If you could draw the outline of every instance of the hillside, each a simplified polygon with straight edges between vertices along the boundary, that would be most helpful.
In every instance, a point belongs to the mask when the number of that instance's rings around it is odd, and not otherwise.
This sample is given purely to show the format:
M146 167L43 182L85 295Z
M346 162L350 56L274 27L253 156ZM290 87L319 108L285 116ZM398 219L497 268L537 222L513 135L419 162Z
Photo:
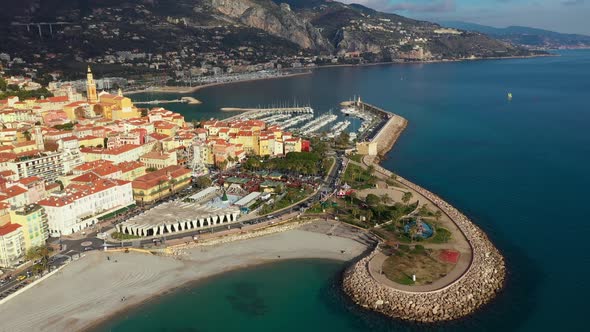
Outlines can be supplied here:
M577 34L569 34L556 32L542 29L519 26L511 26L503 28L499 28L466 22L456 21L442 21L441 24L445 26L463 30L476 31L486 34L492 37L529 48L553 49L566 48L586 48L590 47L590 36Z
M0 12L0 51L22 59L27 64L42 63L50 67L79 69L82 62L103 63L105 71L139 72L167 68L176 72L202 68L204 64L224 70L231 66L242 71L241 65L265 64L264 68L283 66L295 67L307 63L354 63L380 61L433 60L531 55L530 51L476 32L443 29L437 24L409 19L398 15L378 12L360 5L349 5L327 0L70 0L22 0ZM22 25L36 22L61 22L65 24L49 26ZM160 62L154 65L154 57Z

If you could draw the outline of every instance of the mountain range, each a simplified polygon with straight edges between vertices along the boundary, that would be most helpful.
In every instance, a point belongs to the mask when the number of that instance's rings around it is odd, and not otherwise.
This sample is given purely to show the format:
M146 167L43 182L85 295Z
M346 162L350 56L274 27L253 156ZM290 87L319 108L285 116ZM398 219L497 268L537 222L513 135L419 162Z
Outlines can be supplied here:
M478 32L483 33L492 37L529 48L553 49L564 48L586 48L590 47L590 36L585 35L561 33L542 29L520 26L512 26L500 28L460 21L439 21L441 25L458 29Z
M265 61L275 56L324 55L342 57L361 57L366 61L445 60L533 55L534 51L473 31L460 31L442 28L439 24L407 18L399 15L381 12L356 4L346 4L329 0L23 0L17 2L2 0L11 2L0 11L0 52L7 52L13 56L42 58L46 54L51 54L53 59L82 62L106 54L141 51L153 54L165 54L169 52L243 54L242 49L247 48L250 62ZM63 22L63 25L53 25L50 32L48 26L21 25L39 22Z

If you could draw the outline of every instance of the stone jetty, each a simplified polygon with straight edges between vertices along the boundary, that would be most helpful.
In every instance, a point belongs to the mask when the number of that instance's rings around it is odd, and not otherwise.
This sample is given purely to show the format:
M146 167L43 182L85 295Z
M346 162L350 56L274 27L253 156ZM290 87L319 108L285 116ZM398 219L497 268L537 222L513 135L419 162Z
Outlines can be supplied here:
M472 259L468 268L461 276L443 287L432 291L416 292L398 289L382 284L373 277L369 269L368 265L378 249L358 261L346 270L343 277L343 289L352 299L356 303L362 307L376 311L388 316L401 319L425 323L431 323L459 319L474 312L494 298L504 285L506 273L504 258L491 242L483 231L475 225L463 214L441 198L427 190L397 175L397 180L404 185L418 192L437 206L454 222L467 239L472 251ZM367 165L373 165L376 172L388 178L394 174L379 165L377 157L373 156L365 156L362 161ZM399 135L399 127L396 133L393 128L383 127L397 135L376 135L385 139L382 146L391 147L393 143L390 138ZM401 129L405 128L406 122L400 121Z

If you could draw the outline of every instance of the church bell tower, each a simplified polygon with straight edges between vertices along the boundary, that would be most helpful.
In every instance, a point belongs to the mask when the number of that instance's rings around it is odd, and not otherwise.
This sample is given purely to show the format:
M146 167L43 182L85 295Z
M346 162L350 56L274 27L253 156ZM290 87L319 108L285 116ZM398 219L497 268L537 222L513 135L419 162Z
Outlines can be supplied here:
M99 100L98 99L96 88L96 84L93 78L93 74L92 74L90 66L88 66L87 77L87 99L89 103L95 103Z

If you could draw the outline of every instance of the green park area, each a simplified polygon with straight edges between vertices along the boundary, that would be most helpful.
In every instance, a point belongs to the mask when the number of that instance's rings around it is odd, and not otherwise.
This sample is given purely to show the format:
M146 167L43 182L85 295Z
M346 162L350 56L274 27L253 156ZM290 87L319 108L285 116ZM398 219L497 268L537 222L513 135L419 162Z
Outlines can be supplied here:
M347 166L344 174L342 180L353 188L358 190L372 188L374 187L377 181L376 177L372 174L375 170L372 168L368 168L366 169L360 166L351 163Z
M382 273L389 279L397 283L408 285L427 285L445 276L452 270L455 265L438 259L439 250L428 249L421 245L415 245L413 248L407 245L400 245L396 250L392 250L391 255L383 262L382 269ZM417 281L412 280L414 275Z
M264 215L283 209L300 201L310 196L314 192L308 188L286 188L284 191L282 190L277 193L275 199L272 203L263 205L263 206L259 212L259 215Z

